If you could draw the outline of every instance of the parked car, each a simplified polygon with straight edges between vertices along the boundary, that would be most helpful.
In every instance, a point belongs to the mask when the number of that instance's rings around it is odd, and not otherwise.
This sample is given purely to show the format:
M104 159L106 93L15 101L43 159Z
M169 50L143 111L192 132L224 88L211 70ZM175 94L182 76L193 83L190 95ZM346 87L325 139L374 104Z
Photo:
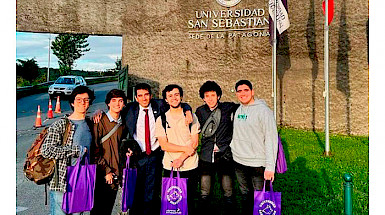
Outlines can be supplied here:
M67 96L71 94L74 88L81 85L86 86L86 82L82 76L60 76L55 82L54 84L50 85L49 90L48 88L48 93L51 99L52 99L59 95L60 96Z

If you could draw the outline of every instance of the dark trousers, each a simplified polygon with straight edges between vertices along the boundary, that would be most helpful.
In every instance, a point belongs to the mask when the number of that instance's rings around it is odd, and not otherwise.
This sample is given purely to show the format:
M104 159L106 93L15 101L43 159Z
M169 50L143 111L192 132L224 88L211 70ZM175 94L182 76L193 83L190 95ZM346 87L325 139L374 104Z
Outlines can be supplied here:
M89 214L94 215L107 215L111 214L113 209L117 193L117 190L111 189L111 185L107 184L104 175L98 174L100 175L97 174L95 185L94 198L94 206Z
M261 190L263 189L264 179L264 173L265 167L252 167L243 165L236 162L234 162L235 172L239 185L240 190L242 195L242 214L252 214L254 202L253 200L254 190Z
M186 171L180 171L180 177L183 178L188 178L187 183L187 195L188 213L189 215L193 215L197 214L196 211L196 207L197 191L199 179L199 173L197 169L197 168L192 170ZM170 175L171 171L169 170L164 169L164 174L163 172L164 177L170 177ZM174 177L178 176L176 171L174 171L174 172Z
M150 155L142 154L138 161L137 170L137 182L135 190L134 200L132 208L128 211L130 215L155 215L160 213L160 192L161 186L162 168L163 151L159 149L153 151Z
M233 161L222 158L213 163L200 160L199 162L200 180L200 185L201 197L199 207L199 213L202 215L210 215L218 213L218 211L223 211L223 214L229 214L233 215L236 211L235 206L233 203L233 184L234 172ZM219 207L213 204L212 203L211 195L213 188L215 180L215 175L217 175L222 188L224 197Z
M217 162L213 163L207 162L200 160L199 163L199 169L201 176L201 196L209 196L211 192L213 183L215 178L216 173L219 179L222 186L221 186L224 192L224 196L227 197L231 197L233 192L232 191L232 180L234 173L233 163L234 162L223 159L221 159Z

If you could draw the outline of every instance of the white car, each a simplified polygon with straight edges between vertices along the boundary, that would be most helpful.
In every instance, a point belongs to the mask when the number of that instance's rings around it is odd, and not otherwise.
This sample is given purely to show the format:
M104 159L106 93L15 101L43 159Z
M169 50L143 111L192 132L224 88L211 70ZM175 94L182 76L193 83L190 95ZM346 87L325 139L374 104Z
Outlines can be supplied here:
M75 87L80 86L87 86L86 82L82 76L60 76L55 82L55 83L50 86L48 90L48 93L51 99L58 95L61 96L66 96L70 95Z

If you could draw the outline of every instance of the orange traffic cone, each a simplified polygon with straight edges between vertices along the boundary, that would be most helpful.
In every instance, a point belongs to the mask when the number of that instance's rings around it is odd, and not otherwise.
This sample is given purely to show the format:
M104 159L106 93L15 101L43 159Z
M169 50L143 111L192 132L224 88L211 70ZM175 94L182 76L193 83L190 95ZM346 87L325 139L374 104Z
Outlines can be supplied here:
M38 105L37 118L36 116L35 124L35 128L43 126L42 125L41 116L40 105Z
M49 101L49 109L47 115L47 117L48 119L52 119L53 118L53 114L52 107L51 98Z
M55 107L55 113L61 113L60 102L60 96L57 96L57 101Z

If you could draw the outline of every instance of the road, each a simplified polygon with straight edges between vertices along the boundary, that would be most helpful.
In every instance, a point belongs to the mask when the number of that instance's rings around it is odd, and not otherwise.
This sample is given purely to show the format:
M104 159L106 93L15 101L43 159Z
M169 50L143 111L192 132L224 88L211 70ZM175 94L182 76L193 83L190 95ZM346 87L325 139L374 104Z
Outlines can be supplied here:
M16 213L22 215L49 215L49 200L47 206L44 205L45 198L44 189L44 185L37 185L33 182L28 180L23 174L23 166L27 150L28 150L36 136L44 127L48 126L57 120L62 116L71 112L70 106L66 100L60 100L62 113L58 114L54 113L54 119L46 119L49 99L48 93L43 93L29 96L17 100L17 114L16 125L17 129L16 148L16 207L17 205ZM89 86L95 93L95 100L89 109L88 113L89 117L95 110L100 109L106 110L106 106L104 102L107 92L112 89L117 88L118 84L117 82L111 82L107 83L99 84ZM35 130L33 128L36 117L38 104L41 107L42 127ZM119 204L115 204L115 206L113 214L119 214ZM55 110L56 101L52 101L53 110Z

